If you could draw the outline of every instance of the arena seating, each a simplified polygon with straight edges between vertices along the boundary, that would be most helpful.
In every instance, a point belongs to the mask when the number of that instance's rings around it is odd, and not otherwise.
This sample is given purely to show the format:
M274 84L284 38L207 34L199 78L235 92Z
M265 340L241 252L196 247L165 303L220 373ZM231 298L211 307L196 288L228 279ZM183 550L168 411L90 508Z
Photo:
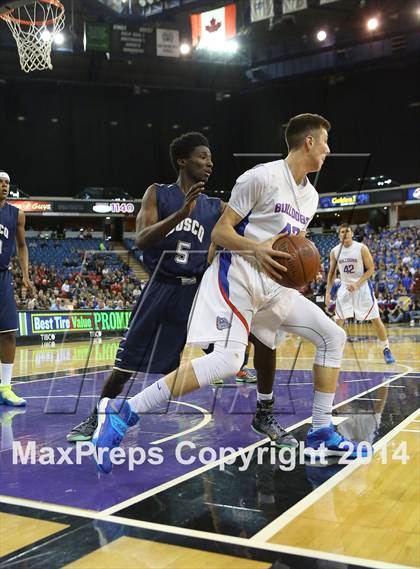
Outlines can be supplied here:
M124 238L123 242L126 247L138 261L142 263L143 261L143 254L141 250L139 250L135 243L134 239L128 238Z
M64 269L64 272L74 272L75 267L81 267L85 252L88 251L99 251L102 242L104 248L107 248L107 244L103 240L94 238L90 239L84 239L74 238L58 240L54 239L50 239L26 238L29 254L29 260L31 264L45 265L50 267L53 266L57 268Z
M30 270L30 279L34 286L34 291L28 295L19 285L21 280L20 270L15 259L11 265L18 291L17 300L18 308L24 309L33 305L34 309L98 308L116 308L131 307L141 290L142 285L122 258L108 250L108 244L101 239L94 238L42 239L31 237L26 239L28 247Z
M312 233L309 237L314 243L319 251L324 269L324 271L328 271L329 261L329 255L332 248L337 245L339 241L338 237L335 233L325 234L316 234Z
M144 284L133 274L130 268L121 257L111 252L107 253L109 243L99 238L42 239L28 236L27 241L29 253L31 279L35 285L34 297L36 309L47 309L56 304L58 299L67 305L71 303L78 308L102 308L105 302L105 308L128 307L133 305ZM400 321L414 320L408 315L417 309L415 302L415 286L419 282L420 260L420 252L417 246L420 229L408 227L407 228L385 229L377 233L366 231L363 240L369 248L375 261L375 273L372 279L379 302L383 319L392 321L395 317L395 305L401 307ZM313 232L310 236L320 252L323 267L324 283L320 280L308 287L308 293L317 296L324 294L326 277L329 267L329 255L332 248L339 243L336 232L320 234ZM19 286L20 272L16 261L13 261L13 269L19 294L17 301L20 308L26 308L29 298L21 291ZM131 236L124 239L124 245L135 258L142 262L143 256ZM66 280L70 286L68 293L61 288Z

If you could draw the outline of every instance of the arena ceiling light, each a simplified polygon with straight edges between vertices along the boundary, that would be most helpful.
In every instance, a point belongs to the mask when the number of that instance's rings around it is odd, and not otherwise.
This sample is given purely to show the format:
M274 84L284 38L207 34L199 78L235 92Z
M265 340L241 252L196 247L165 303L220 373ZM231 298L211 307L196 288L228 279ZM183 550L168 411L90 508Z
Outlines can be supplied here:
M224 50L228 53L234 54L238 52L239 47L238 43L234 40L230 40L226 42L225 43L225 48Z
M63 33L61 32L57 32L59 33L54 34L54 39L53 37L54 44L58 45L56 46L61 46L64 42L65 41L65 37Z
M316 36L318 41L321 42L325 41L327 37L327 34L325 30L319 30Z
M373 18L369 18L366 25L367 25L367 29L370 31L375 31L379 26L379 20L375 17L371 17Z
M206 41L201 41L197 46L197 50L207 50L211 52L215 52L224 53L232 55L236 54L239 49L239 45L237 41L233 40L229 40L227 41L220 38L208 39Z
M183 55L188 55L191 51L191 45L187 43L182 43L180 46L180 53Z
M41 37L42 41L47 42L52 40L56 46L62 46L65 40L65 35L61 32L56 32L55 34L51 34L51 33L48 29L44 29L41 35Z
M197 47L198 50L219 51L223 51L223 47L225 42L221 39L216 37L214 38L207 38L200 41Z
M48 29L46 29L41 33L41 37L42 41L47 42L50 40L51 34Z

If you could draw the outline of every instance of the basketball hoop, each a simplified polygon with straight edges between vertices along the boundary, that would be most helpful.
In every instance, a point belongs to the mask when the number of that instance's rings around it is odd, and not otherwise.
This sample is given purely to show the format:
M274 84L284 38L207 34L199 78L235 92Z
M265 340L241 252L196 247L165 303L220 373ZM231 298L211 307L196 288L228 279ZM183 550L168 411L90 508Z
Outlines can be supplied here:
M33 2L29 0L25 4L21 3L13 8L1 14L0 18L6 22L12 33L17 45L21 68L26 72L47 69L52 69L51 56L52 43L56 35L63 30L65 21L65 12L63 4L58 0L37 0Z

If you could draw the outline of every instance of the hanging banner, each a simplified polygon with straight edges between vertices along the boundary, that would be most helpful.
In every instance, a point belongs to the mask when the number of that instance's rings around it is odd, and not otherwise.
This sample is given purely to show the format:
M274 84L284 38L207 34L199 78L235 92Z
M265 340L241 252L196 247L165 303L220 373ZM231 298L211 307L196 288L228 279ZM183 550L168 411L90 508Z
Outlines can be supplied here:
M156 52L157 56L172 57L180 57L179 42L179 30L157 29L156 32Z
M135 55L138 54L143 54L149 52L147 46L149 42L148 39L153 31L153 28L149 28L132 25L120 24L114 24L112 31L112 53L122 53Z
M260 21L274 17L274 4L273 0L250 0L251 18L252 23Z
M236 4L231 4L223 7L199 14L195 14L191 15L192 41L194 47L200 44L201 47L206 47L220 43L221 44L236 35Z
M84 40L84 47L85 51L91 51L110 52L110 28L109 24L105 23L101 23L91 22L85 21Z
M301 10L307 9L307 0L283 0L283 14L286 14L294 12Z

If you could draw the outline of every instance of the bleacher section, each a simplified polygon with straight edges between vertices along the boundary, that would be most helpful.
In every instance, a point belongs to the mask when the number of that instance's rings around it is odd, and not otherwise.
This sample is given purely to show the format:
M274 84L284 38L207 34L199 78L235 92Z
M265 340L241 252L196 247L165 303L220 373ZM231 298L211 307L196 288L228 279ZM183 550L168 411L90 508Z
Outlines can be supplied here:
M29 276L34 288L29 293L22 286L22 275L16 258L12 259L11 267L17 291L17 304L19 309L41 310L80 309L120 309L133 306L143 286L141 280L133 270L134 262L130 263L128 251L124 251L121 243L118 251L109 250L109 243L99 238L82 238L55 239L28 237L27 241L29 256Z
M320 254L324 270L328 271L329 261L329 256L331 249L339 243L338 237L335 233L333 234L311 234L309 238L313 241L317 248Z
M136 259L141 263L143 262L143 255L142 250L141 252L135 244L135 243L134 239L128 238L124 238L123 242L125 246Z
M29 254L29 261L31 264L44 265L51 267L53 266L58 269L63 269L65 273L71 273L78 269L80 270L83 260L86 251L100 251L100 247L101 243L105 249L107 245L103 240L95 238L89 239L70 238L61 240L49 239L27 238L27 243ZM117 261L114 255L112 265L117 263L121 267L121 261Z

